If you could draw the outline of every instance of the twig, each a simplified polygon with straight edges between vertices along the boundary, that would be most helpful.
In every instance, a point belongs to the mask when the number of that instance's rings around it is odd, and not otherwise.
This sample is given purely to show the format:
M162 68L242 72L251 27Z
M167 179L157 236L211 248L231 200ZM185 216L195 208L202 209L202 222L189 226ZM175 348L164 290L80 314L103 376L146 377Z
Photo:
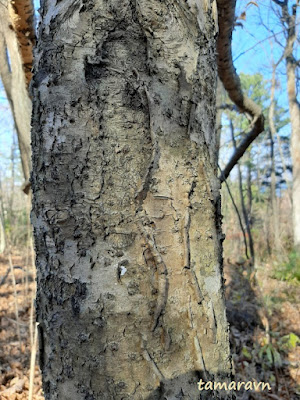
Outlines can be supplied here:
M243 236L245 248L245 254L247 259L249 259L247 242L246 235L243 225L241 217L237 206L231 192L230 188L226 179L225 177L224 180L224 181L229 195L235 210L239 221L239 223ZM221 175L223 174L223 173L219 165L218 165Z
M4 284L10 272L10 268L11 267L7 268L7 270L0 283L0 286Z
M0 282L0 286L4 284L5 283L8 276L11 270L11 269L12 268L8 267L6 272L4 276L3 277ZM20 266L13 266L14 269L19 269L23 270L24 269Z
M19 322L19 323L15 320L7 317L1 317L4 319L15 324L20 324L19 325L27 328L29 326L25 323L23 323Z
M17 325L17 333L20 345L20 351L21 349L21 338L20 329L19 314L17 298L16 282L14 272L14 267L12 263L11 255L11 251L9 248L9 252L8 254L10 270L12 278L13 287L14 291L14 295L15 313Z
M34 292L32 292L32 297L31 301L30 314L29 326L30 332L30 342L32 348L34 341L34 328L33 330L34 324Z
M28 298L29 284L29 251L32 251L31 247L32 243L31 232L30 213L31 203L31 193L28 197L27 208L27 250L26 254L25 271L25 294L26 298Z
M35 366L37 349L37 345L38 329L37 330L38 323L36 323L35 326L34 339L33 344L31 348L31 353L30 368L29 387L29 391L28 400L32 400L33 398L34 377L35 371Z
M275 400L281 400L281 398L274 394L266 393L268 397L269 397Z

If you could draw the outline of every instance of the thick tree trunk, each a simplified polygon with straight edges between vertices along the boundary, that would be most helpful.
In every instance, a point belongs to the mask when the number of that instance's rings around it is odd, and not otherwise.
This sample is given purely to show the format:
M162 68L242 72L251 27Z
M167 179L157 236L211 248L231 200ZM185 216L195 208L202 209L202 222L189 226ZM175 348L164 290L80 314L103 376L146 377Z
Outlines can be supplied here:
M292 131L291 142L291 153L293 165L293 185L292 189L293 209L293 221L294 243L295 247L300 251L300 181L300 109L299 104L296 98L296 88L295 65L291 60L287 59L286 63L287 79L289 103L289 107Z
M295 248L300 252L300 170L300 105L297 99L296 86L296 73L297 61L294 55L294 45L297 38L296 35L296 24L297 10L299 6L299 1L292 5L291 12L289 12L289 8L287 0L281 3L276 0L272 0L281 7L281 22L287 34L284 56L286 64L287 87L291 125L292 130L291 141L291 154L293 166L293 184L292 189L293 211L293 222L294 244Z
M189 1L163 2L156 0L95 0L85 4L78 1L60 1L54 6L52 1L46 0L43 7L33 86L34 93L33 132L33 203L32 220L34 225L38 275L37 311L40 329L40 358L46 399L200 399L197 383L200 377L224 379L230 375L231 367L223 292L219 184L215 159L215 109L216 67L215 52L216 18L215 2L206 1ZM201 398L211 398L212 393L201 393Z
M34 12L31 0L20 0L6 1L0 3L0 76L3 83L6 94L11 107L17 133L21 159L23 172L25 181L29 180L31 165L30 132L31 108L31 101L27 89L31 78L32 60L32 47L35 40L33 22Z

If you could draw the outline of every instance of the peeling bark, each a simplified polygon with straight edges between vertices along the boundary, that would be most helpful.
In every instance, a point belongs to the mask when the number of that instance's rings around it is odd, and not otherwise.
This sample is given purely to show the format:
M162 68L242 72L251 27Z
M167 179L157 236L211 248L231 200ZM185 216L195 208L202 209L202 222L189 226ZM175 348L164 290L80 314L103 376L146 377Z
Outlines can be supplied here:
M36 246L38 278L37 311L41 334L40 358L46 399L150 399L177 398L209 399L212 393L200 394L196 385L200 377L230 378L231 366L223 291L219 184L215 159L215 121L216 61L215 57L216 11L214 2L177 1L172 3L155 0L96 0L88 3L64 0L56 3L46 0L43 7L33 82L33 204L32 219ZM221 398L231 398L230 394L215 394Z
M34 9L33 5L32 0L8 0L8 12L11 24L9 29L14 30L16 35L20 52L22 63L22 67L25 74L26 83L27 89L32 77L33 55L33 47L35 43L34 20Z

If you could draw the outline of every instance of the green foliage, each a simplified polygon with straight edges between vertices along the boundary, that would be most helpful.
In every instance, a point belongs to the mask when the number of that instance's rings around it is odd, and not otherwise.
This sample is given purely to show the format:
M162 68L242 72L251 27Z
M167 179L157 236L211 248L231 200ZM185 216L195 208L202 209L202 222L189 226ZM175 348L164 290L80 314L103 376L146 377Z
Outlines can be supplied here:
M244 346L242 349L242 354L247 358L250 360L252 359L251 353L249 352L248 348Z
M267 100L269 96L267 90L266 91L267 82L264 78L262 74L258 73L251 75L250 75L242 73L240 75L241 85L243 90L247 95L249 97L255 101L258 105L263 106L264 102Z
M300 283L300 254L296 251L292 251L289 255L288 257L288 261L278 266L275 270L273 276L275 279L287 281L292 282Z
M277 367L281 367L282 365L282 360L279 352L274 346L272 343L265 343L261 348L258 354L259 358L266 363L267 366L271 366L275 365Z
M289 334L282 337L280 343L281 347L287 350L296 348L297 344L300 344L300 339L296 334L292 333Z

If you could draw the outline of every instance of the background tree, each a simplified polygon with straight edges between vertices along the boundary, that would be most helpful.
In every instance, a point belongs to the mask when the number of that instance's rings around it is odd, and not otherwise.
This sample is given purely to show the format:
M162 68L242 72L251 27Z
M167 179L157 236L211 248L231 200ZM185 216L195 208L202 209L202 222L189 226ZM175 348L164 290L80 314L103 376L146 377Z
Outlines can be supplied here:
M31 109L31 100L28 93L28 88L31 78L32 62L33 58L32 49L35 41L34 22L34 12L33 5L31 0L5 0L0 2L0 76L3 83L7 98L11 107L18 139L24 177L26 182L24 189L28 191L28 183L31 167L30 131Z
M292 188L293 208L293 222L294 244L296 249L300 249L300 171L300 105L297 96L297 71L299 60L297 60L295 47L297 40L296 23L299 0L293 2L286 0L281 1L277 0L272 0L278 7L276 11L279 17L285 33L285 43L284 50L282 57L285 61L286 70L287 88L291 125L292 129L291 140L291 153L293 165L293 184Z
M41 51L33 91L37 94L35 143L37 147L36 197L35 208L39 247L40 282L45 282L45 295L40 288L40 316L49 315L40 326L41 364L45 372L46 391L73 397L73 391L79 390L81 397L92 399L102 386L106 397L201 397L188 381L215 378L221 368L214 375L206 361L212 350L219 356L218 345L207 343L218 331L213 324L215 299L206 289L216 287L211 278L219 250L215 236L222 238L218 231L217 188L210 192L216 181L216 163L222 127L220 167L230 176L224 183L235 207L235 215L226 190L222 195L226 237L224 273L231 341L237 381L262 380L272 383L272 396L286 400L298 391L290 378L298 379L289 356L297 357L297 315L288 308L295 300L298 257L291 250L291 209L289 199L289 125L285 125L287 101L278 89L284 87L281 65L275 65L276 79L271 79L270 59L282 60L279 47L284 43L282 26L274 25L275 17L282 9L257 2L240 2L235 15L235 1L218 0L219 32L217 57L220 78L235 103L224 104L221 84L217 95L218 111L217 134L212 134L214 102L206 108L214 75L206 64L207 59L214 66L214 34L205 30L205 20L214 14L210 6L197 15L198 31L192 2L127 2L129 10L112 1L104 7L105 16L97 8L100 2L66 1L45 3L43 37L45 49ZM34 365L36 337L29 321L33 321L34 272L28 269L30 227L26 224L24 199L20 199L19 156L14 143L1 150L6 167L1 167L0 207L8 242L15 246L8 257L8 249L0 256L0 341L8 350L1 359L0 397L9 398L23 387L23 393L16 396L42 400L41 385L35 379ZM257 263L254 268L242 257L244 246L249 249L251 235ZM244 83L235 72L232 59L246 53L236 64L237 70L250 72ZM10 125L10 117L1 114L0 139L7 142L8 128L3 128L4 117ZM124 395L130 370L134 370L131 393ZM275 44L270 52L270 37L264 37L266 23ZM257 27L254 21L254 12L262 14L263 22ZM12 357L22 363L22 375L19 367L12 367ZM203 333L199 322L206 321L209 334ZM32 349L30 375L28 361L28 349ZM254 393L257 399L265 398L266 393ZM22 344L15 349L16 333ZM211 202L197 194L206 192ZM3 341L4 336L12 341L8 347ZM65 359L58 366L57 354ZM230 44L234 26L233 41L233 57ZM241 174L232 169L237 162ZM175 358L181 365L170 365ZM26 375L31 377L31 385L27 384ZM72 359L82 353L76 364ZM210 398L218 394L200 394ZM93 384L99 374L100 384ZM278 251L273 247L279 239ZM149 380L152 387L144 389ZM199 240L201 255L196 248ZM85 377L92 377L92 385ZM196 171L198 165L205 170Z
M247 233L247 237L251 258L254 259L255 245L255 236L252 231L258 232L264 220L266 224L266 236L270 242L269 250L274 248L276 241L276 231L274 227L276 220L279 225L279 212L277 191L285 188L288 181L286 175L287 170L286 163L290 157L284 149L284 156L281 143L285 138L281 130L289 121L284 117L286 112L274 101L273 82L271 86L271 97L268 83L261 74L247 75L241 74L241 83L243 92L264 110L266 124L264 133L256 139L247 150L237 165L237 174L231 179L230 186L235 185L235 181L238 180L239 194L234 196L240 200L240 210L244 224L244 228ZM223 112L222 150L220 156L221 166L227 163L227 159L233 157L228 155L228 151L235 153L238 146L244 139L247 134L248 122L246 117L237 113L236 106L226 100L221 108ZM268 209L263 208L265 214L261 214L259 203L263 200ZM271 124L274 138L270 141L270 134ZM233 150L229 150L231 140L233 145ZM268 123L272 116L272 124ZM270 215L267 222L266 215ZM272 207L276 208L275 213ZM269 196L268 200L265 195Z

